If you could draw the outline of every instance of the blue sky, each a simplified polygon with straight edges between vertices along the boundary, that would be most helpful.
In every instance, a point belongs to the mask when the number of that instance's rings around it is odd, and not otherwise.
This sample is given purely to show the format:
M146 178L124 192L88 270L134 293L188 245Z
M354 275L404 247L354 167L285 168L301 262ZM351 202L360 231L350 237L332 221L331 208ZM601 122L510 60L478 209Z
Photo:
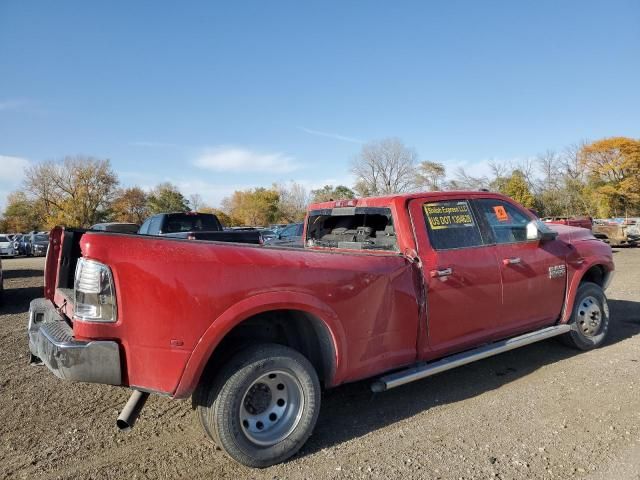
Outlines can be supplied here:
M615 135L640 136L640 4L637 0L597 2L576 1L306 2L281 1L195 2L33 2L0 0L0 206L7 192L20 184L23 165L73 154L110 158L123 184L149 187L166 180L176 183L185 194L199 193L213 205L235 189L296 179L311 188L329 182L350 183L349 162L365 142L395 135L417 150L421 160L442 161L451 170L460 165L481 173L489 159L506 160L522 158L579 141Z

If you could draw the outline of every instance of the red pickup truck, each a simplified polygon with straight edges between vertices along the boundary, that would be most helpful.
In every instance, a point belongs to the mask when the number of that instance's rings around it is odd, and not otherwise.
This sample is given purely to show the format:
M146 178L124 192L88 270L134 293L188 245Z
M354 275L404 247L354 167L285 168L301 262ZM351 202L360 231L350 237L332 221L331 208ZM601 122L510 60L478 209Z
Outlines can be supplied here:
M604 292L614 269L611 249L585 229L541 223L532 213L505 196L484 192L436 192L339 201L310 205L305 224L304 249L53 229L45 273L45 297L31 302L28 329L32 361L43 362L58 378L125 386L134 391L117 422L123 430L131 427L150 392L180 399L190 397L205 432L234 459L248 466L266 467L291 457L312 433L320 407L321 389L372 377L371 389L377 393L458 366L554 336L581 350L601 346L609 328L609 312Z

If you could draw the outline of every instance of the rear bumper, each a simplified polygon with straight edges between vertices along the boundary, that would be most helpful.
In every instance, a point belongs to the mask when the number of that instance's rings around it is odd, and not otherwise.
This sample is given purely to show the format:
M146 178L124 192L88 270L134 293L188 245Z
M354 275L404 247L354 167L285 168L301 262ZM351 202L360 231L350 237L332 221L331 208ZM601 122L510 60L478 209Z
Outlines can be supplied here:
M62 379L83 382L117 385L122 384L120 353L118 344L114 341L78 341L73 336L73 330L57 311L51 301L42 298L33 300L30 305L28 326L29 348L32 354L37 357L58 377Z

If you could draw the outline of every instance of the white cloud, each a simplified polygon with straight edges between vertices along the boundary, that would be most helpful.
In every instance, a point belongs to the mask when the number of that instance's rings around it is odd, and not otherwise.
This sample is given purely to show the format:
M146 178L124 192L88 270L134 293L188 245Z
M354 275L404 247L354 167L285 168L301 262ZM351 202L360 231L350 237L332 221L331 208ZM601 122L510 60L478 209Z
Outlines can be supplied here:
M0 211L3 211L6 204L6 199L8 194L19 187L24 177L24 171L30 164L29 160L21 157L2 155L0 153Z
M23 178L24 169L30 165L30 163L26 158L4 155L0 155L0 182L18 184Z
M241 147L229 146L222 146L207 149L192 163L197 167L214 171L225 172L241 172L250 173L261 172L284 173L295 171L300 168L293 158L280 152L272 153L264 153L252 151Z
M342 135L333 133L316 130L303 127L296 127L300 130L311 135L320 136L334 139L347 142L359 144L364 144L364 141L356 138Z

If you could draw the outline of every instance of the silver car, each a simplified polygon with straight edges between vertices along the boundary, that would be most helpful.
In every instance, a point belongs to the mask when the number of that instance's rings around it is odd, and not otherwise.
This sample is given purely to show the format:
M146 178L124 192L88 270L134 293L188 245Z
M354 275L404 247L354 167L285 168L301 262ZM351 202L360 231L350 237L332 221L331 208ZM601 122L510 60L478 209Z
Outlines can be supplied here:
M14 243L9 236L4 234L0 234L0 256L15 256L16 252L14 247Z

